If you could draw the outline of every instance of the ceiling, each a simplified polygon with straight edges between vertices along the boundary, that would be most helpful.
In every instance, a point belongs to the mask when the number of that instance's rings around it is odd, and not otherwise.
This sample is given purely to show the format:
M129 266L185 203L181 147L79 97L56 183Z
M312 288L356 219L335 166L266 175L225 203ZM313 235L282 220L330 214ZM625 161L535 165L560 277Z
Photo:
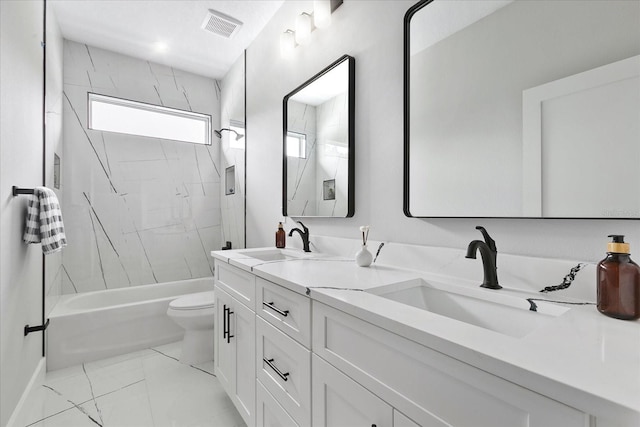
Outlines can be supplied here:
M283 3L283 0L102 0L48 0L46 5L51 6L64 38L74 41L159 63L197 74L221 80L230 68L259 33ZM201 28L209 9L213 9L242 22L240 30L230 39L206 31Z

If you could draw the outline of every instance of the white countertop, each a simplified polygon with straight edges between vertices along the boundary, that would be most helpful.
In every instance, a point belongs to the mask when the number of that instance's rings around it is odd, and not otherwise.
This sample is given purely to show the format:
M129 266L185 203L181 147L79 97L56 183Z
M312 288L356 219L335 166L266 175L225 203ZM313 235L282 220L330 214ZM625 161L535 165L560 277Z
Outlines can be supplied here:
M396 282L420 278L442 282L452 281L458 286L466 286L471 293L485 292L493 298L522 298L525 311L528 304L525 298L563 299L551 294L531 293L514 289L491 290L479 288L477 283L466 280L380 265L364 268L358 267L352 259L314 254L309 258L265 262L251 258L246 254L252 250L212 251L214 258L252 272L258 276L352 315L476 367L588 413L621 421L630 425L640 425L640 321L623 321L610 318L599 313L594 305L579 306L553 305L570 308L565 312L522 338L517 338L472 325L403 304L363 291ZM537 303L542 307L549 303Z

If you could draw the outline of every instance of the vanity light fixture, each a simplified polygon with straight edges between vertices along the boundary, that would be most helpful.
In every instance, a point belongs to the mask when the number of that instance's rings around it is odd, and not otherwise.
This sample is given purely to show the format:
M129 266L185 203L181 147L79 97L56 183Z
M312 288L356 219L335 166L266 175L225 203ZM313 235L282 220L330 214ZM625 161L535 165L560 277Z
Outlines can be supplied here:
M331 12L332 14L331 1L329 0L313 0L313 21L316 28L324 28L328 27L331 23Z
M223 137L222 136L222 132L225 131L232 132L236 134L236 136L235 140L237 141L243 138L245 136L244 135L239 133L236 131L232 129L227 128L223 128L219 130L214 130L214 134L219 138Z
M312 31L316 28L327 28L331 23L331 15L343 2L343 0L313 0L313 14L303 12L296 17L295 27L295 31L288 29L281 34L280 41L281 55L284 57L290 57L297 45L303 45L308 43Z
M304 12L296 17L295 34L295 41L300 45L308 44L312 29L312 22L311 15L305 12Z
M286 58L290 57L294 50L296 45L295 36L295 32L289 29L281 34L280 41L281 55Z

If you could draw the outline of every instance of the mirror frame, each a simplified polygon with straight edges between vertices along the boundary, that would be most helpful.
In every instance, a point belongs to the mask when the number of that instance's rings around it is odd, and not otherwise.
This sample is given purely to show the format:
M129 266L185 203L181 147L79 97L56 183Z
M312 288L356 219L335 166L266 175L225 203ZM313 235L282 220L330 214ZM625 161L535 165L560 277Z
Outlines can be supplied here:
M355 209L355 97L355 58L349 55L345 54L305 82L283 97L283 124L282 147L283 151L282 186L282 210L283 216L289 216L287 210L287 166L286 143L288 123L288 100L297 93L322 77L345 61L347 61L349 66L348 77L348 145L348 149L349 155L347 163L348 167L347 176L347 214L343 217L353 217ZM339 216L291 215L294 217L311 217L334 218L342 218Z
M404 94L403 101L403 143L404 147L403 160L403 211L406 217L413 218L421 218L411 214L409 209L410 205L409 203L410 169L409 171L410 163L410 56L410 23L413 16L420 10L434 0L421 0L408 9L404 17L403 52L404 59L403 82L403 90Z
M625 220L636 221L640 219L637 217L585 217L574 217L516 216L470 216L466 215L454 216L412 215L410 211L410 110L410 82L411 72L410 61L411 57L410 46L410 26L411 20L415 14L435 0L420 0L408 9L404 16L403 53L404 59L403 82L404 99L403 102L403 132L404 146L403 169L403 211L406 217L413 218L482 219L531 219L546 220L550 219L557 220Z

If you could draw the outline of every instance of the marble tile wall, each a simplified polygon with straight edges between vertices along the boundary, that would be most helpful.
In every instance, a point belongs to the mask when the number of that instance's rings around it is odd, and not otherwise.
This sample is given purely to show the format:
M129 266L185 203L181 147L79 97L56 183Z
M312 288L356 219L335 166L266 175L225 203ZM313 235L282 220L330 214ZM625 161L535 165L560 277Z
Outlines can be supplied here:
M348 196L348 97L346 92L330 99L317 107L318 139L318 151L316 171L316 186L319 195L317 199L317 215L322 216L346 216L348 208L347 204ZM325 200L323 192L323 184L324 180L335 180L335 199Z
M317 215L317 204L318 194L316 182L316 164L317 152L316 148L317 120L316 107L295 101L289 100L287 108L288 122L288 129L293 132L306 135L306 158L287 157L287 212L289 216L304 215Z
M212 127L218 130L220 122L220 87L218 81L165 66L66 40L64 44L64 144L62 168L63 209L68 245L63 252L62 290L64 294L141 285L208 276L213 274L213 264L208 252L221 247L220 183L221 177L219 143L209 146L91 130L87 129L87 93L90 92L212 115Z

